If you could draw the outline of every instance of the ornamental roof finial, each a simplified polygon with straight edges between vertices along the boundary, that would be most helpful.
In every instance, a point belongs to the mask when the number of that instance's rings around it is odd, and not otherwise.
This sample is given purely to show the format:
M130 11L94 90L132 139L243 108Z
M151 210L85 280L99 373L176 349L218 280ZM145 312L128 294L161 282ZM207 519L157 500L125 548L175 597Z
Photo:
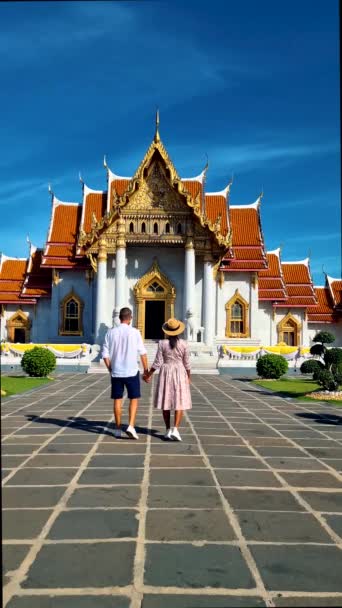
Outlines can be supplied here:
M53 191L50 182L48 185L48 191L51 196L52 201L54 197L54 193Z
M108 167L106 159L106 155L104 155L103 163L104 167L104 168L108 169Z
M156 127L155 131L154 140L156 142L160 141L159 128L159 108L157 108L156 113Z

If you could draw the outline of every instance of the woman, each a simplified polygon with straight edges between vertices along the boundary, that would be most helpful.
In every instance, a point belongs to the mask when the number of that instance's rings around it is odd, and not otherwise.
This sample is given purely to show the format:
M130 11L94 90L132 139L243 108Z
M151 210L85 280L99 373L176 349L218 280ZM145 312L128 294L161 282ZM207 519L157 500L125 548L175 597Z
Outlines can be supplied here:
M178 430L183 415L183 411L191 409L190 376L190 370L189 351L188 346L185 340L180 339L180 334L182 334L185 328L185 324L171 317L162 327L167 338L159 342L157 353L153 364L150 370L143 378L148 382L155 370L160 369L154 400L154 407L162 410L166 429L165 438L181 441L181 437ZM171 410L175 411L174 422L174 426L171 430Z

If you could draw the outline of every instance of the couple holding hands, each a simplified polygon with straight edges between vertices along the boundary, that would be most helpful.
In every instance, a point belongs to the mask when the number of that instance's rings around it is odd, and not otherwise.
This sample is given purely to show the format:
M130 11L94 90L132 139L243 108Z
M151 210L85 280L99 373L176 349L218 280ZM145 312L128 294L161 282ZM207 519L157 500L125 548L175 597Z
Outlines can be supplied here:
M138 365L138 356L140 356L143 368L143 380L149 383L154 372L159 369L157 384L154 396L154 407L161 410L166 427L165 439L181 441L178 428L181 422L184 410L191 409L190 376L190 367L189 350L186 341L180 338L185 328L184 323L175 319L169 319L162 327L166 339L160 340L155 359L150 369L148 369L147 353L140 332L131 326L132 318L132 311L126 307L119 310L120 325L109 330L106 334L102 352L102 356L106 366L111 375L111 396L114 401L114 415L116 426L114 433L115 438L121 438L121 418L123 393L126 386L129 402L129 423L126 432L131 439L139 439L134 426L140 395L140 379ZM171 411L174 411L174 424L171 428Z

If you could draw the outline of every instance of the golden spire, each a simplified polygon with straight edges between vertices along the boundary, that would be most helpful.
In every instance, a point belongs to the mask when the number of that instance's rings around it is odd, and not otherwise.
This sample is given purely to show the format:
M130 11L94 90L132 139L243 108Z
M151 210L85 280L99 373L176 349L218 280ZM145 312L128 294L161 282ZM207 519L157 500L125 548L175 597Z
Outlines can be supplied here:
M159 130L159 108L157 108L156 113L156 125L154 138L154 142L156 142L160 141Z

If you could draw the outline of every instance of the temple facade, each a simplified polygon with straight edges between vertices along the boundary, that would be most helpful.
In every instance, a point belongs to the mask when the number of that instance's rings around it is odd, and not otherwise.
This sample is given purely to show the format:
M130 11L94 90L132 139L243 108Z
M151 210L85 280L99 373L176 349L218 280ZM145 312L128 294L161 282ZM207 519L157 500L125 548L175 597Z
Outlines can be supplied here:
M313 336L322 329L331 331L336 337L335 346L342 346L342 280L326 275L324 286L313 286L308 259L293 262L283 261L280 250L266 251L260 216L261 196L252 204L230 205L231 183L220 192L206 192L207 165L198 177L180 178L161 140L157 124L154 138L134 177L121 177L112 172L104 160L108 186L105 191L92 190L82 182L82 202L61 202L51 191L52 205L50 225L45 246L41 250L30 244L28 260L1 256L0 275L1 340L12 342L101 344L107 328L118 323L118 314L121 307L128 306L133 310L134 323L146 341L162 338L161 326L164 321L174 316L185 321L188 340L213 348L220 344L262 346L284 343L290 346L310 346Z

